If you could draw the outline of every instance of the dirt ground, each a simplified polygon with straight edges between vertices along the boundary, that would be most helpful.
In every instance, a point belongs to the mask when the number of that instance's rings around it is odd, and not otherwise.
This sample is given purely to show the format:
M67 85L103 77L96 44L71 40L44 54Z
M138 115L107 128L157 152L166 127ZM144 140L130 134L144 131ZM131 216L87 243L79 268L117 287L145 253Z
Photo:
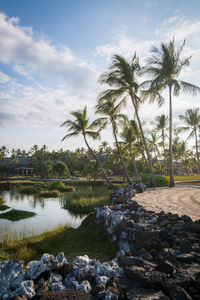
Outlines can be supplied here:
M161 211L175 213L179 215L187 215L191 217L193 221L200 219L200 186L194 185L181 185L177 185L177 186L173 188L158 188L155 190L149 189L141 194L137 194L133 199L143 206L148 210L152 210L156 212L160 212Z

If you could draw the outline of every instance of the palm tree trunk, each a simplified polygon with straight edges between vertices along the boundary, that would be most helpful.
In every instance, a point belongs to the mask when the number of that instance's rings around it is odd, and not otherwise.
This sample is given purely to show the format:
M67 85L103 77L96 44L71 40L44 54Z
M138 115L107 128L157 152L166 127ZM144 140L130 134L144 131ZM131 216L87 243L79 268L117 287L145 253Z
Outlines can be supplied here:
M116 188L113 184L109 179L106 174L101 164L96 155L90 147L86 139L85 135L83 135L84 139L85 142L87 146L93 157L97 162L99 166L100 170L101 168L102 175L105 179L109 185L112 189L116 189Z
M171 85L169 85L169 163L170 181L169 185L170 187L174 187L174 175L173 158L172 141L172 100Z
M198 141L196 129L195 127L195 139L196 149L196 153L198 165L198 174L200 174L200 163L199 159L198 146Z
M132 185L133 184L127 171L124 163L123 157L122 157L119 145L117 138L116 132L115 129L115 125L112 121L113 132L117 148L119 154L120 160L124 173L125 177L126 177L129 184L130 185Z
M152 183L154 188L156 187L156 183L155 178L153 171L152 163L149 151L147 145L146 141L140 120L138 113L137 108L135 103L133 94L130 94L131 98L135 111L137 119L139 126L142 136L145 148L147 155L148 162L149 168L150 173L152 178Z

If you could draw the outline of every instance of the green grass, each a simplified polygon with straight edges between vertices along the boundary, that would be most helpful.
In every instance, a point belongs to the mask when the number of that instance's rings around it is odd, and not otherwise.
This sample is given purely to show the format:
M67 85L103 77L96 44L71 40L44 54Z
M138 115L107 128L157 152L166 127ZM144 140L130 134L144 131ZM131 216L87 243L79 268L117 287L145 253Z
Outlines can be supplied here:
M194 180L200 180L200 176L199 175L196 175L192 176L174 176L174 181L184 181L189 180L187 181ZM168 176L164 176L169 180L170 180L170 177Z
M3 211L9 209L10 207L6 205L0 205L0 211Z
M63 198L65 202L64 208L69 210L72 214L87 214L93 211L94 208L99 205L108 204L109 201L110 191L104 188L92 188L90 189L86 188L82 188L64 196Z
M34 212L25 211L21 210L17 210L13 209L5 213L1 214L0 215L0 219L7 219L11 221L17 221L23 219L32 217L36 215Z
M27 238L20 241L13 241L1 244L0 245L0 260L15 259L19 259L28 262L28 261L41 258L42 254L47 252L56 255L60 252L63 251L67 259L70 260L76 256L87 254L91 258L95 258L102 261L114 259L116 253L119 249L117 243L110 241L110 235L106 232L104 228L96 223L94 214L90 214L77 229L62 227L51 232L47 232L38 236Z
M47 190L42 190L39 195L43 197L48 197L46 198L53 197L59 197L60 196L60 192L57 190L49 190L51 191Z

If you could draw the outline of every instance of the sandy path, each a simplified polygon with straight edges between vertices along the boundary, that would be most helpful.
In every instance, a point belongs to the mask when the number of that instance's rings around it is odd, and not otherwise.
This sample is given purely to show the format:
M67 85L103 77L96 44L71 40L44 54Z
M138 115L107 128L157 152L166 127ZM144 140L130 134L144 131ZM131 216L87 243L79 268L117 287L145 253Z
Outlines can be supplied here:
M176 213L181 216L182 215L186 215L190 216L194 220L200 219L200 186L194 186L180 185L182 186L177 186L173 188L159 188L155 190L150 190L146 191L142 194L138 194L132 199L137 201L141 205L145 207L146 209L155 211L156 212L164 211L167 212Z

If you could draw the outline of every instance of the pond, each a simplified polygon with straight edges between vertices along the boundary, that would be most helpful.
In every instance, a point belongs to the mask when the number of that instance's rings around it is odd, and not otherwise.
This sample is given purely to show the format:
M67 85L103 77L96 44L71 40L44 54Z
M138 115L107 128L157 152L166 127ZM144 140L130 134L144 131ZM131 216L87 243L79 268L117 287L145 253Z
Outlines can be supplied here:
M33 217L17 221L10 221L6 219L0 219L0 241L2 241L4 234L11 235L18 239L21 236L28 236L37 235L42 233L48 230L52 230L56 227L60 225L65 226L69 226L74 228L78 227L86 216L82 214L83 215L74 214L70 213L69 210L63 208L66 202L65 199L65 194L58 198L46 198L40 197L36 195L28 195L20 193L17 189L13 189L8 191L2 191L1 193L5 200L5 204L13 209L29 211L36 213L37 214ZM0 212L0 213L4 213L8 210Z

